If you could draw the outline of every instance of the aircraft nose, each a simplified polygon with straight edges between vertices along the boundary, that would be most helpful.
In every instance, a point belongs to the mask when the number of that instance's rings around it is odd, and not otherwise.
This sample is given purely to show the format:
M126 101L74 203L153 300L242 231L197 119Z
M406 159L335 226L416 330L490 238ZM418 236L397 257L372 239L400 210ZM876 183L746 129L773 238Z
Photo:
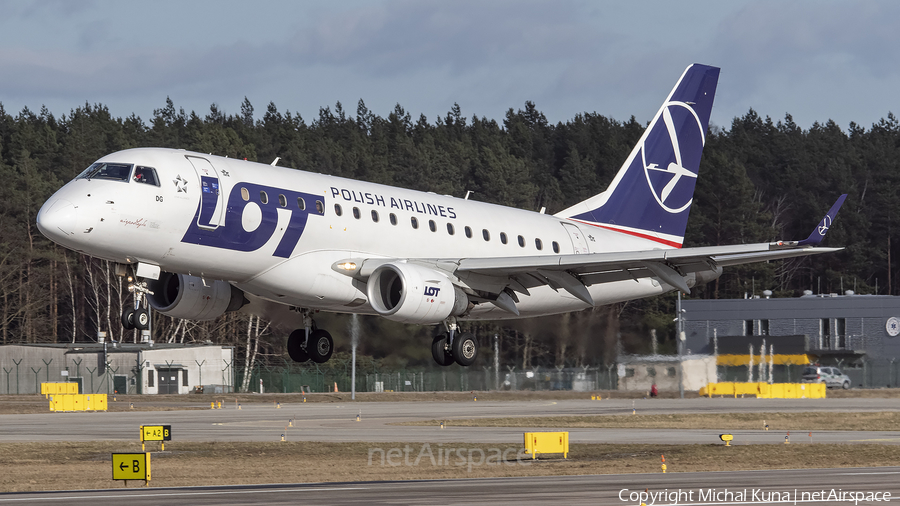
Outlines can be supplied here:
M55 199L44 204L37 215L37 225L42 234L52 240L59 238L65 238L73 235L76 225L76 207L70 202L63 199Z

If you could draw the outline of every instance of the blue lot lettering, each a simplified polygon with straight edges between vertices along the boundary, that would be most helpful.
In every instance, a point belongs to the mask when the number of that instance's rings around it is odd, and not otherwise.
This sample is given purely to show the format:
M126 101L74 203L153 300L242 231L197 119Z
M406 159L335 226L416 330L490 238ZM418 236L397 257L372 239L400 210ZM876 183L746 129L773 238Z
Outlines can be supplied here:
M220 226L210 222L216 208L220 205L217 192L202 193L194 219L183 237L182 242L238 251L248 252L258 250L271 239L277 228L279 210L290 213L290 218L281 240L274 251L273 256L288 258L302 235L310 215L318 216L316 201L321 201L324 209L324 197L317 195L257 184L240 182L234 185L229 195L225 210L224 221ZM248 231L244 229L242 222L243 211L251 202L259 207L262 215L261 222L255 230ZM284 195L288 206L280 207L278 195ZM250 198L247 202L241 196L242 187L248 191ZM267 194L267 203L261 203L261 191ZM302 199L305 204L302 210L298 204L298 199Z
M436 287L426 287L424 293L425 296L437 296L440 290L440 288Z
M384 196L368 192L363 192L341 188L331 187L332 198L338 198L339 197L346 201L391 208L453 219L457 217L454 208L446 206L390 197L388 201Z

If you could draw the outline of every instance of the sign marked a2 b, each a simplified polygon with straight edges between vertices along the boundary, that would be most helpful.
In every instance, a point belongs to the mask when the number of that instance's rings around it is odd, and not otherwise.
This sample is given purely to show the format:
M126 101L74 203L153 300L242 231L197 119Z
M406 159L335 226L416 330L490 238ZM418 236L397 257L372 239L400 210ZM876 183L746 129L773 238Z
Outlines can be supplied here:
M171 425L159 425L157 426L141 426L141 441L171 441Z

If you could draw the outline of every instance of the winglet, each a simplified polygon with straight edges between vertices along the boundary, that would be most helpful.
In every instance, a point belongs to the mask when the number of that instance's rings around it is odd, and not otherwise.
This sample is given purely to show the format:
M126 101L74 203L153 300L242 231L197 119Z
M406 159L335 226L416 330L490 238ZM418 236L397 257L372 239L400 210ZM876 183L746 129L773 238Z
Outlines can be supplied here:
M798 242L798 246L812 245L814 246L820 244L828 230L832 225L837 213L846 199L847 194L842 194L838 199L815 229L812 232L807 239Z

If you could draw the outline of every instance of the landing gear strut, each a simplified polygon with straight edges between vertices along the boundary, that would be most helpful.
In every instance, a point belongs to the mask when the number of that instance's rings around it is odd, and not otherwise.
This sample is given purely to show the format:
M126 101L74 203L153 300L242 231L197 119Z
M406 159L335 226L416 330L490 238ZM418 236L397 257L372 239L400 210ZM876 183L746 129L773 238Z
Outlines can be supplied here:
M289 335L287 345L288 352L291 359L297 362L303 362L311 360L317 363L323 363L328 361L331 357L333 353L333 340L329 332L323 329L318 329L314 321L309 315L309 310L302 310L304 321L304 328L295 330Z
M140 330L149 330L150 324L150 318L149 309L141 306L149 306L147 299L149 295L153 295L153 292L147 288L147 282L143 281L136 281L128 286L128 290L135 294L134 306L125 308L122 313L121 320L123 327L127 330L137 329Z
M473 364L477 357L477 343L473 334L469 333L465 333L457 334L458 327L454 318L450 318L446 323L447 333L441 332L433 339L432 348L432 354L435 361L438 365L444 366L448 366L455 362L462 366L469 366Z

